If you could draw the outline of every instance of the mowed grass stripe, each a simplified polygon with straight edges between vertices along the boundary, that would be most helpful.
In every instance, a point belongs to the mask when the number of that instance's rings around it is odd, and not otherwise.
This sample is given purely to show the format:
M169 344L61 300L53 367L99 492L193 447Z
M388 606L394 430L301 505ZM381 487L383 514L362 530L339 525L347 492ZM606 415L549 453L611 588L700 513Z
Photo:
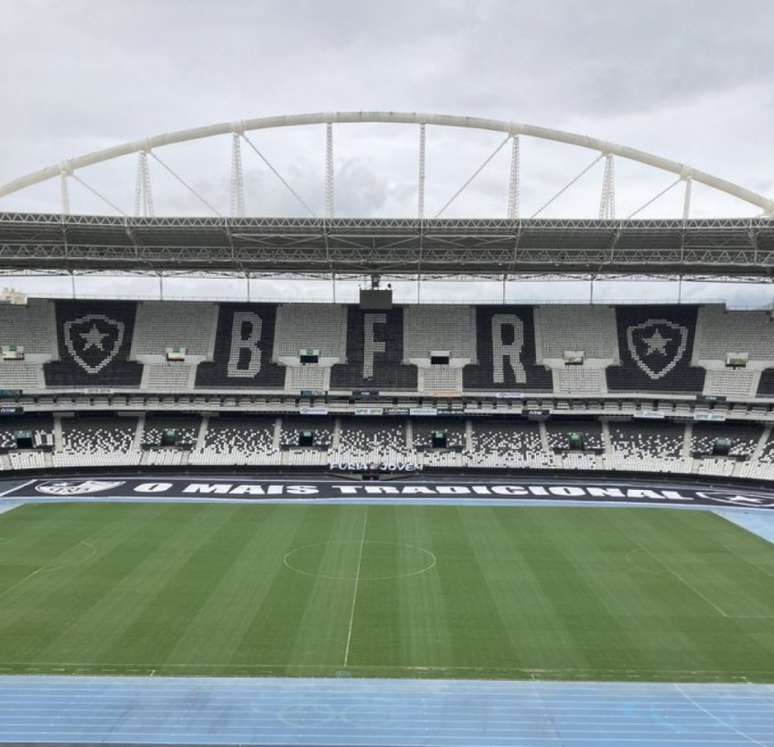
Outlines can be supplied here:
M562 543L556 541L560 534L545 530L542 521L534 521L539 517L524 516L518 532L514 532L513 517L501 512L485 512L481 514L463 515L473 535L491 537L493 542L474 544L480 566L485 569L484 578L490 589L489 597L493 600L508 636L509 648L504 650L498 664L517 668L530 666L542 668L555 666L558 660L571 667L587 666L582 647L578 645L577 627L567 624L567 613L573 616L580 613L577 604L568 604L569 598L562 585L569 582L574 597L578 589L577 579L567 578L567 563L562 557ZM594 608L584 610L591 627L599 611L596 602ZM552 522L552 527L560 517L556 516Z
M645 680L731 680L774 681L774 547L712 514L651 509L270 505L63 505L25 506L0 516L0 671L248 675L334 675L344 670L361 676L507 677Z
M110 661L115 655L121 664L136 663L131 654L138 646L126 649L118 643L137 622L146 616L148 608L169 577L196 548L191 539L198 534L198 528L214 524L204 511L189 511L176 516L174 512L168 512L157 519L152 528L145 526L135 533L130 540L119 547L120 552L102 553L93 560L86 572L100 576L103 593L89 604L82 605L68 622L39 654L41 658L68 660L89 649L95 662ZM122 610L120 617L116 615L116 610Z
M205 512L196 515L175 533L156 556L155 576L136 580L136 586L148 585L143 600L139 600L118 634L111 634L100 644L99 659L132 665L149 661L163 664L171 654L177 642L187 631L221 579L227 575L249 536L244 530L244 518L238 505L234 510L220 512L213 516ZM220 631L216 623L222 614L221 610L211 622L211 636L217 636Z
M154 506L150 512L105 511L103 506L87 507L73 506L72 511L48 516L45 510L49 506L31 506L17 509L7 516L32 510L40 521L50 524L47 533L54 532L53 526L64 517L59 530L69 539L52 543L53 549L48 558L42 558L47 548L41 547L36 550L42 571L4 596L0 618L0 651L11 649L18 658L46 658L44 652L52 641L61 636L77 617L111 591L118 579L132 572L137 563L162 539L163 516L171 514L168 506ZM24 542L22 527L12 525L10 531L20 531L19 535L3 535L7 541L2 545L2 558L23 556L15 550L17 536ZM0 527L4 532L7 528L4 521L0 521ZM116 622L115 610L109 622ZM98 548L95 556L88 547Z
M301 511L291 515L276 511L254 512L246 505L240 513L245 531L238 550L227 572L220 576L167 657L165 665L183 665L200 663L215 664L230 661L243 640L257 609L261 608L269 589L277 574L283 572L281 558L292 540L302 519ZM274 557L274 562L257 565L256 560ZM228 609L228 616L222 613Z
M362 525L362 508L342 514L336 507L322 506L318 507L299 507L300 522L291 540L280 555L256 562L256 572L261 572L261 567L277 567L263 601L249 612L250 623L230 660L232 664L254 661L277 663L276 673L283 673L285 663L313 663L339 667L343 660L351 598L351 578L354 573L355 544ZM302 559L298 567L304 570L304 561L311 562L308 573L293 571L283 562L286 555L294 550L300 551ZM282 511L290 516L294 513Z
M434 538L431 531L432 524L425 519L422 512L395 512L371 505L368 510L368 522L358 583L358 595L353 619L352 640L348 665L371 664L375 657L390 666L431 662L438 659L432 653L440 651L443 659L452 649L448 633L449 629L443 607L443 593L439 575L435 572Z
M444 600L444 588L436 568L437 553L441 552L437 526L431 519L431 515L423 508L413 512L382 511L380 507L372 507L370 513L371 537L377 537L386 544L374 546L379 548L379 554L374 556L369 545L366 557L366 571L370 577L381 575L381 579L363 584L357 612L354 656L350 662L373 661L373 654L369 639L378 639L379 655L382 661L392 666L423 665L452 660L453 643ZM371 565L373 557L387 556L391 548L392 552L391 563L379 573ZM376 635L368 635L372 629Z
M302 546L305 550L295 554L296 566L312 574L318 572L317 576L304 576L312 585L307 595L301 593L296 596L296 604L300 612L298 624L295 630L292 651L285 661L304 664L324 662L338 670L344 668L355 581L360 554L360 546L365 518L369 509L364 506L353 506L353 510L343 514L336 510L330 512L331 529L324 542L307 541ZM317 514L315 510L310 510L306 527L309 538L315 531ZM288 577L302 577L298 572L287 570L279 583L287 582ZM279 595L283 596L283 585L277 589ZM318 615L321 609L327 610L325 616Z

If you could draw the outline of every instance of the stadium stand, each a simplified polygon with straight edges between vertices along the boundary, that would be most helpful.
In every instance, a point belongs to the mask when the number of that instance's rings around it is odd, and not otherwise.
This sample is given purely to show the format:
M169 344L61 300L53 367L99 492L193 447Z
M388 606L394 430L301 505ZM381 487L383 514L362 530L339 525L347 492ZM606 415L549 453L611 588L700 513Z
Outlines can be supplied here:
M246 414L224 414L218 417L210 417L208 423L201 448L191 455L190 463L222 465L234 465L267 464L278 461L278 449L275 445L275 428L277 421L275 417L257 416Z
M709 305L699 308L696 335L697 339L694 359L695 365L703 365L703 361L712 360L724 361L727 353L748 353L750 362L774 363L774 324L768 312L750 311L730 311L719 305Z
M136 388L140 386L142 374L142 365L128 361L132 343L136 307L135 303L117 302L57 301L55 305L59 360L44 364L46 384L50 387L89 387Z
M217 305L207 303L167 302L143 302L138 305L130 358L144 364L141 388L147 391L187 391L194 388L197 364L213 358L217 317Z
M770 424L764 426L759 440L749 459L737 465L737 475L741 477L771 481L774 476L774 433Z
M523 306L484 306L475 308L476 316L477 365L466 368L464 372L465 389L469 391L507 389L518 391L538 390L551 391L552 387L551 373L544 367L536 364L535 331L532 307Z
M476 333L475 308L470 306L440 305L410 306L404 308L404 344L403 363L415 365L418 370L418 391L423 394L458 395L462 393L463 381L463 367L476 361Z
M42 364L36 364L19 361L5 361L0 364L0 380L3 388L27 391L43 390L45 387L45 378Z
M601 361L608 365L617 361L619 357L617 340L615 310L611 306L569 305L567 306L543 306L535 308L536 332L536 349L538 362L547 365L551 362L563 362L565 352L574 350L584 351L586 361Z
M486 467L528 467L537 468L545 466L551 462L550 457L543 447L538 423L522 419L489 418L473 421L472 435L472 449L468 459L471 466Z
M418 452L427 452L441 449L461 452L466 449L466 426L465 421L459 418L447 418L443 417L425 418L420 418L411 419L413 449Z
M701 368L691 367L697 315L697 306L664 306L645 306L617 307L618 345L621 365L607 368L607 384L610 391L670 392L679 393L702 393L705 372Z
M610 451L607 457L610 469L627 470L639 470L657 472L672 472L686 471L680 469L685 445L685 425L659 420L654 421L639 419L635 421L623 422L609 422L610 440Z
M58 355L56 343L56 323L54 305L51 301L32 299L25 305L0 305L0 345L3 349L3 354L0 358L0 389L41 390L45 388L43 364L55 359ZM12 350L20 349L17 355L23 355L23 359L7 359L6 355Z
M194 389L197 366L181 362L164 362L156 363L146 362L143 367L143 373L141 387L144 391L155 392L182 392Z
M772 479L774 472L771 401L754 399L774 394L774 329L767 313L728 311L719 306L399 306L383 311L366 311L356 305L308 304L32 301L27 305L0 306L0 387L4 405L0 422L0 470L113 465L207 465L320 466L334 462L407 464L428 467L643 471Z
M378 462L402 459L408 452L406 441L406 418L380 417L340 417L338 445L335 449L334 461L349 462Z
M196 445L202 418L196 415L180 415L161 413L148 413L145 417L141 443L143 448L166 448L170 447L185 448L191 448Z
M288 414L278 417L233 413L203 416L159 412L131 416L106 413L72 416L25 415L0 421L0 470L37 468L124 465L190 465L321 466L338 463L406 465L484 469L517 468L567 470L644 471L680 474L702 474L770 479L774 473L774 442L771 438L772 426L753 422L679 422L646 418L626 421L556 416L540 423L513 414L499 417L303 416Z
M281 421L280 442L280 448L285 449L310 448L327 451L332 446L335 427L334 422L328 418L321 418L297 416L283 416Z
M22 415L18 416L0 419L0 452L7 452L13 450L24 451L44 447L49 448L53 446L53 417L49 415Z
M54 456L54 465L63 467L125 465L139 463L139 446L136 442L138 433L138 417L107 416L101 415L95 417L81 416L61 418L61 448L58 444Z
M444 417L434 418L413 418L408 422L407 427L411 434L412 449L409 453L411 459L424 467L460 467L464 466L469 451L467 447L468 439L468 433L466 421L460 418Z
M768 312L740 311L729 311L720 305L700 307L698 315L695 348L692 362L707 369L704 391L705 395L728 397L741 400L754 398L758 390L762 370L774 366L774 325Z
M270 304L220 304L213 361L199 364L196 375L196 388L213 390L238 388L267 389L283 389L285 381L285 370L272 362L277 306Z
M364 389L373 390L417 390L417 368L403 365L403 308L380 312L363 311L358 306L349 306L347 312L347 332L346 363L333 366L330 380L332 389L354 390Z
M692 431L691 453L695 456L718 456L717 449L724 451L724 455L741 458L750 458L756 447L763 431L763 426L753 424L708 423L694 423Z
M346 307L332 304L283 304L278 307L272 359L277 363L286 367L285 391L296 392L303 390L328 390L331 367L346 360L347 322Z
M754 398L759 389L761 378L761 371L742 369L733 370L725 366L713 368L711 362L706 362L707 368L703 393L708 396L717 396L735 400L749 400Z
M9 469L14 470L22 470L48 468L52 467L52 462L49 454L38 450L31 451L27 450L21 451L13 451L8 453L7 457ZM2 463L2 457L0 457L0 463Z
M125 389L174 394L194 391L213 394L239 388L257 393L376 392L455 397L501 391L515 395L533 392L578 398L612 398L642 394L724 397L736 401L750 401L757 397L774 397L774 329L767 313L728 311L718 306L483 306L404 306L377 313L335 304L219 304L184 302L111 302L47 301L32 299L27 306L0 306L0 342L6 350L0 362L0 388L39 393L46 389Z
M590 420L551 419L546 422L548 445L552 451L568 451L576 449L580 451L600 451L604 450L602 427L600 421ZM573 438L573 436L578 436L580 440Z
M758 456L758 462L764 467L768 469L774 469L774 431L769 426L769 434L761 446Z
M166 349L172 347L185 349L187 357L211 359L214 347L214 336L217 313L217 305L208 303L170 302L143 302L138 305L136 322L130 358L140 360L144 357L166 357Z
M587 305L583 306L542 306L535 309L535 337L537 362L549 368L552 374L554 392L559 394L588 396L607 393L605 368L619 363L615 311L612 307Z

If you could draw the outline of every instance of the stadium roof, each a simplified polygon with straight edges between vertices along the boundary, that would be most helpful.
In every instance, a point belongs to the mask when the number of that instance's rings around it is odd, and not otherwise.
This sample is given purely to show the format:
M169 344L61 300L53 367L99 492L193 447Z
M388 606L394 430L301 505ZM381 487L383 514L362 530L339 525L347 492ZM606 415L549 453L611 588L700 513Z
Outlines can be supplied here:
M774 269L774 220L765 217L703 220L615 220L395 219L126 217L19 213L0 213L0 271L8 273L34 271L73 272L104 271L131 272L225 272L267 274L361 274L475 277L494 275L554 275L559 274L618 275L654 274L769 279Z
M600 217L615 217L615 182L613 157L635 162L677 176L677 180L647 203L649 204L680 182L685 182L684 218L688 217L692 182L696 182L755 206L768 215L774 215L774 200L745 187L688 165L634 148L580 134L511 121L429 113L382 111L357 111L283 115L228 122L165 133L84 154L24 175L0 186L0 198L56 177L61 179L62 213L70 214L67 181L73 177L119 213L119 208L76 175L79 169L134 154L139 155L136 185L135 214L153 215L148 156L153 158L208 209L218 215L217 209L158 157L156 151L164 146L228 135L233 137L231 184L232 217L244 215L244 182L241 161L241 144L243 140L256 153L309 212L314 213L247 137L246 132L323 124L326 128L326 166L325 189L326 217L333 218L335 213L334 188L333 125L374 123L396 125L418 125L420 134L417 156L418 174L418 217L423 219L426 170L426 127L430 126L504 133L506 137L441 210L437 218L485 167L503 146L510 142L512 149L510 182L508 186L508 218L518 217L520 184L520 155L519 140L522 136L580 147L597 152L597 158L539 209L540 213L599 160L606 159L606 168L600 207Z

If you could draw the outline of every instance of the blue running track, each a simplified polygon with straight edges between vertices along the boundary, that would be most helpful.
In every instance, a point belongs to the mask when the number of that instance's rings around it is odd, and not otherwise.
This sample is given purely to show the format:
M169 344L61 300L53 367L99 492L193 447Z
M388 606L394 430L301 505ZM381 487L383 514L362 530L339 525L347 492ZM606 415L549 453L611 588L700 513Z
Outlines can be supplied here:
M509 682L419 680L176 678L0 676L0 741L63 744L77 742L139 744L349 745L474 746L510 745L551 746L625 745L629 747L704 745L719 747L758 745L774 747L774 686L760 685Z

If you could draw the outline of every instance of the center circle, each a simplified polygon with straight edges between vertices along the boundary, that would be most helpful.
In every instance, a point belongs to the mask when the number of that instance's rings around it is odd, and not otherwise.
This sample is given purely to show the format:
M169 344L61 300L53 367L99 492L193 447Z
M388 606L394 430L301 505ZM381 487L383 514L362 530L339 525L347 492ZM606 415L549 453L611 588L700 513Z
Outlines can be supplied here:
M326 542L309 544L292 550L284 555L283 564L290 570L308 576L335 580L362 581L375 581L411 577L428 571L436 565L437 559L434 553L422 547L407 543L399 543L380 540L331 540ZM330 563L332 568L346 566L340 574L326 571L324 566ZM395 559L400 556L399 572L391 573L385 571L391 567L395 568Z

